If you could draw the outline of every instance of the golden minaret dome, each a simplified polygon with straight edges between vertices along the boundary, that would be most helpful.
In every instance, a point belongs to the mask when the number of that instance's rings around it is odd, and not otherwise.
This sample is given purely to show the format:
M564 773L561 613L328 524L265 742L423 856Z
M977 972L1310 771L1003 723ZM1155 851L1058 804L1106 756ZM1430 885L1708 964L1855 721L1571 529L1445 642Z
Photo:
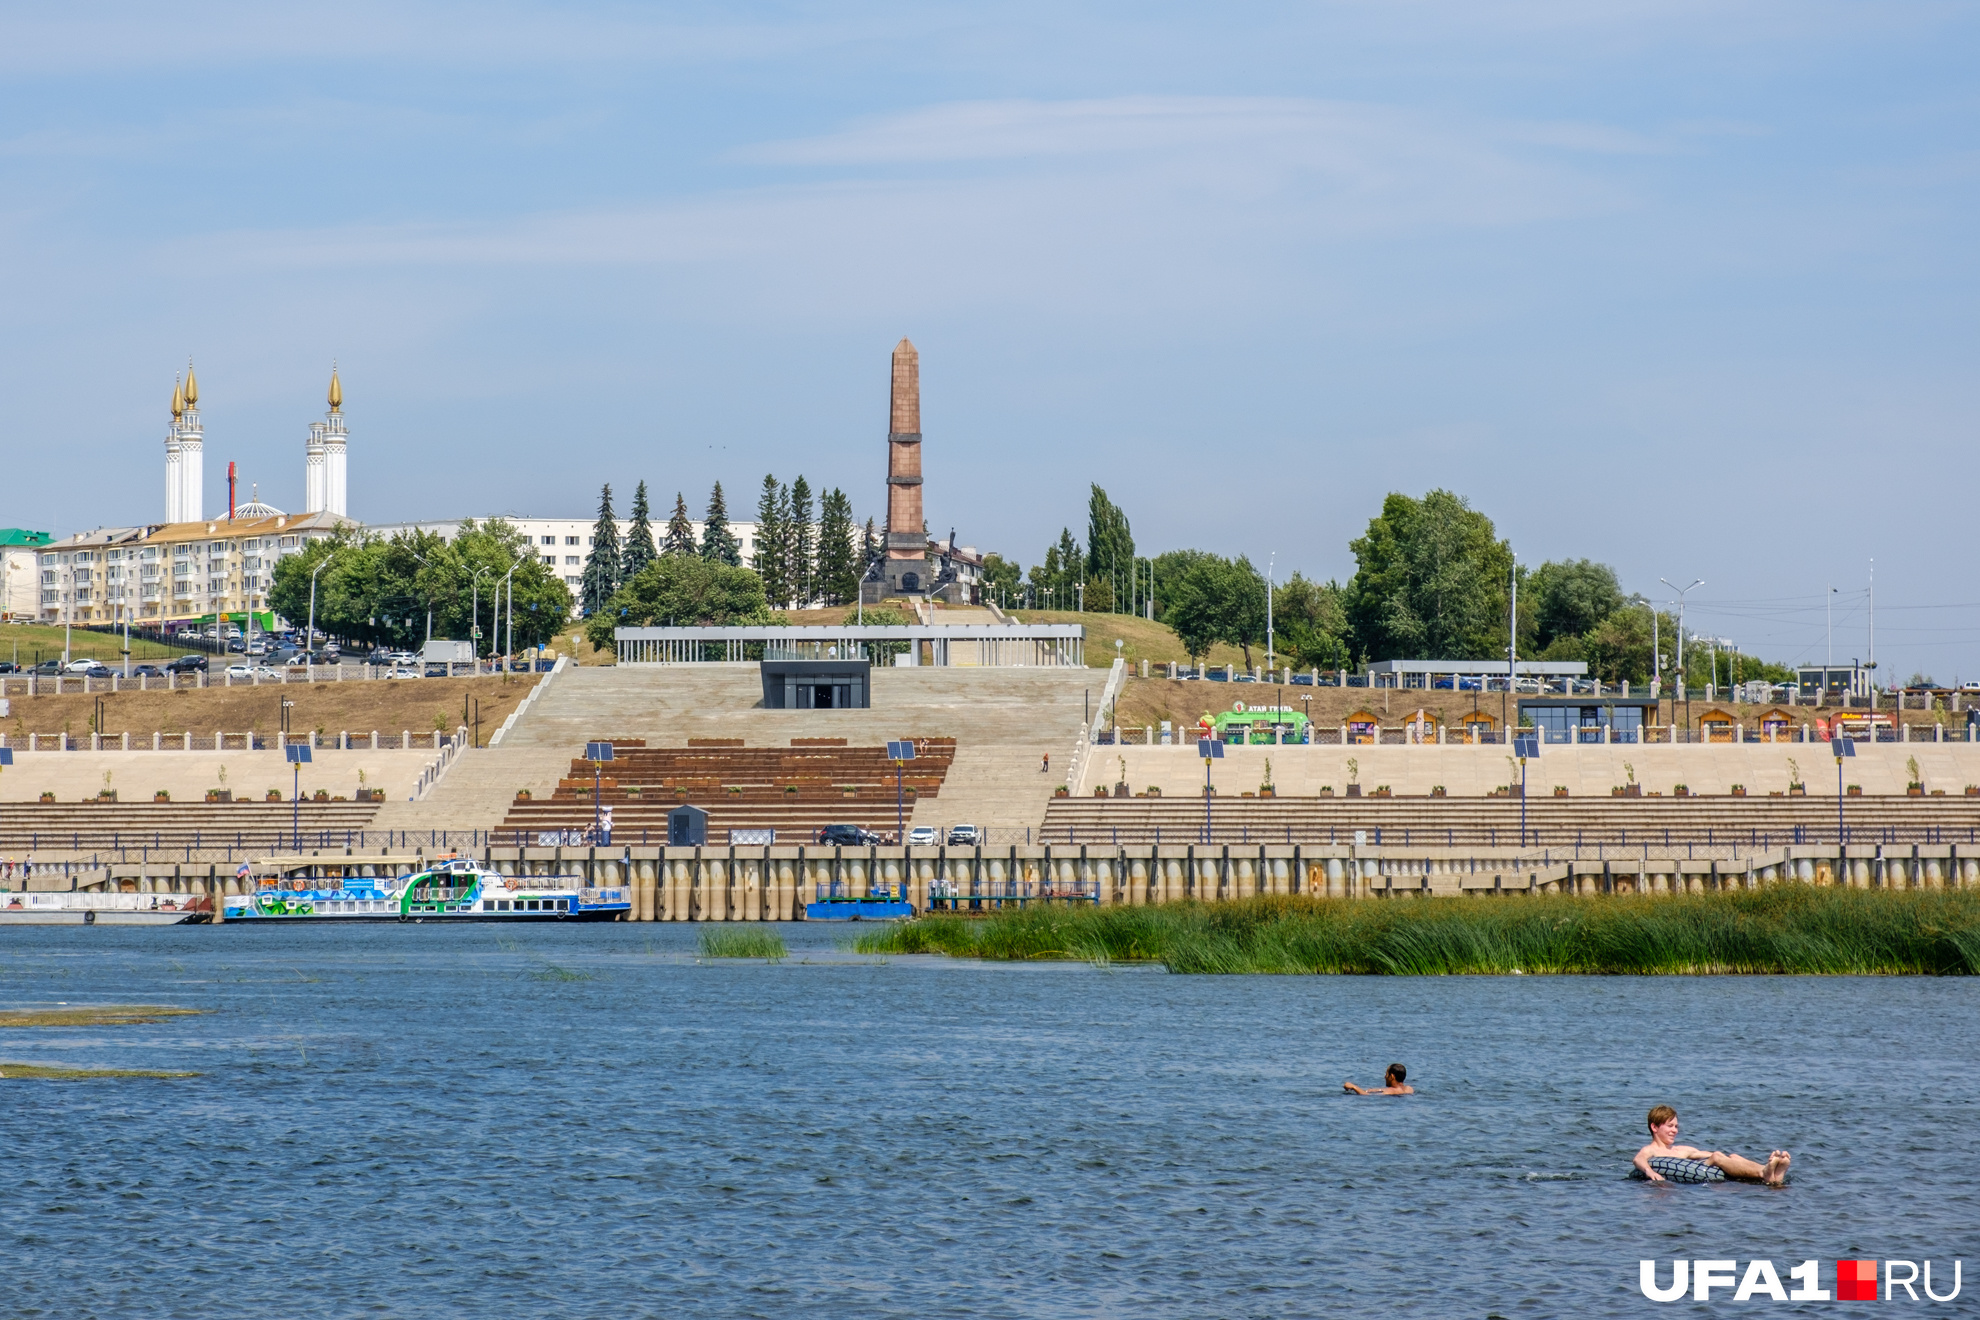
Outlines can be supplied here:
M328 393L328 402L330 411L334 413L340 410L342 400L341 387L337 369L333 363L333 371Z
M198 389L190 358L184 391L184 403L187 408L195 408L198 400Z
M171 408L171 414L175 420L181 417L185 408L182 382L176 375Z

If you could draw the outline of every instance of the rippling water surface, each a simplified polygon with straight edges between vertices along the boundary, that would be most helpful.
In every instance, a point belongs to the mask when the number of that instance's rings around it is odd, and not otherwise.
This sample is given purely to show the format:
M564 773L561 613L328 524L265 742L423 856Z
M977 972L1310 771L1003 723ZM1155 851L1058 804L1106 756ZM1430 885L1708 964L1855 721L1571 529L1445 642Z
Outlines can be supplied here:
M5 1031L0 1060L199 1070L182 1081L0 1082L6 1141L0 1215L8 1316L1296 1315L1382 1310L1424 1316L1630 1315L1656 1310L1637 1293L1637 1260L1670 1257L1966 1259L1968 1281L1955 1310L1975 1309L1980 983L1954 979L1184 978L1150 970L866 959L834 949L840 930L784 927L794 957L781 964L696 962L692 928L614 927L285 929L14 928L0 932L0 1002L161 1002L210 1009L212 1015L143 1027ZM1779 1144L1796 1155L1792 1186L1652 1187L1623 1180L1651 1103L1677 1105L1690 1142L1759 1155ZM1422 1094L1404 1101L1343 1097L1343 1078L1374 1084L1392 1058L1406 1061Z

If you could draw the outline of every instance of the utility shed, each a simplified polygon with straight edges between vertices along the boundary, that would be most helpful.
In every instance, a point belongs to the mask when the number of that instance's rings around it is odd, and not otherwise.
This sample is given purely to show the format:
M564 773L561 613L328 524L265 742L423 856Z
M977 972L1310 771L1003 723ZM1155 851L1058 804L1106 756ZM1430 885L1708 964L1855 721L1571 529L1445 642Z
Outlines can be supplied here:
M814 709L871 708L871 662L864 659L827 659L823 660L766 660L761 662L763 707L767 709Z

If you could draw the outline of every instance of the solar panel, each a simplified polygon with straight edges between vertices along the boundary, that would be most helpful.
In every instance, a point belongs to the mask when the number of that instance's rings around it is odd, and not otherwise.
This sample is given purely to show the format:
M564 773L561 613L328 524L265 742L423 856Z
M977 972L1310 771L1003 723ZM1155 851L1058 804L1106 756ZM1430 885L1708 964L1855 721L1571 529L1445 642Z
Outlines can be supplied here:
M608 741L595 741L587 743L584 759L591 760L595 762L607 762L615 760L613 744Z
M288 762L297 764L312 763L311 747L306 743L287 743L285 747L285 755Z
M890 741L886 744L888 760L896 761L906 761L915 759L915 747L912 741L906 740Z

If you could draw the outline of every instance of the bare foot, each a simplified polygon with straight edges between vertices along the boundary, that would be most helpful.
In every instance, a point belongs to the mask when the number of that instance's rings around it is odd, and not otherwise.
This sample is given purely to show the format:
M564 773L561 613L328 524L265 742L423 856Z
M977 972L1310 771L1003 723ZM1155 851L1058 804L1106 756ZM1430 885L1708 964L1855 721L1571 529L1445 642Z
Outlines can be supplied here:
M1773 1150L1764 1173L1763 1182L1769 1186L1783 1186L1791 1160L1789 1152L1782 1150Z

